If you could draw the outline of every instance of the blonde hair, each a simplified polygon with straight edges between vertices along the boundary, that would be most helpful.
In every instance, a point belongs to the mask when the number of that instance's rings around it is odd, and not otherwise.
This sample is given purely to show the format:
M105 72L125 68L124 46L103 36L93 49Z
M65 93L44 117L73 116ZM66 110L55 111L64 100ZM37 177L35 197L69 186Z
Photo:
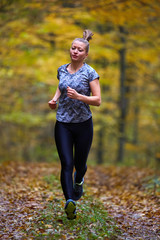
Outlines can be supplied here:
M87 30L84 30L83 34L83 38L75 38L72 43L72 44L76 41L78 41L83 42L86 46L86 51L88 54L89 48L89 40L91 40L93 35L94 35L90 30L86 29Z

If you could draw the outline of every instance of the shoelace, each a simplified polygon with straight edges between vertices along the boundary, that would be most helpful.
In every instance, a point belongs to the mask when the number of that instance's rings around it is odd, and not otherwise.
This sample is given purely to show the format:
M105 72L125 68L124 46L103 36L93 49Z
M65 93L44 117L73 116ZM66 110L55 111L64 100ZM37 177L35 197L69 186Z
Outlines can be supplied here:
M76 183L76 185L81 186L83 184L84 180L83 179L80 183Z

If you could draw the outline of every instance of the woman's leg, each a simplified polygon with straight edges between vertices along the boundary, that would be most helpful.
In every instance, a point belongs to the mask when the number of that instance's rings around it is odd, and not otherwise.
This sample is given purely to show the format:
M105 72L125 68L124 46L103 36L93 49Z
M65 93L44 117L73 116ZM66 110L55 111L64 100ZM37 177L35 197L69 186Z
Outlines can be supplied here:
M73 138L71 133L68 129L66 124L61 123L57 121L55 127L55 139L57 148L61 163L61 183L64 195L66 200L71 199L72 199L73 195L73 181L72 176L74 164L73 155Z
M76 130L75 145L75 155L74 159L76 172L76 183L80 183L82 181L85 174L87 170L87 166L86 164L88 156L92 142L93 136L93 125L92 118L78 125Z

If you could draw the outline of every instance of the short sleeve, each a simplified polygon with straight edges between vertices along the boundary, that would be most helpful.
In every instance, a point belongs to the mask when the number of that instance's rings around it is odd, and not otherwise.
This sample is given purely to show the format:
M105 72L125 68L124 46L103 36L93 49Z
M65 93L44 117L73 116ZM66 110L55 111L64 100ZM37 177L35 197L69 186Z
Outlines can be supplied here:
M57 78L59 81L59 69L58 67L57 74Z
M99 76L97 72L93 69L92 70L89 75L89 82L90 82L96 79L99 79Z

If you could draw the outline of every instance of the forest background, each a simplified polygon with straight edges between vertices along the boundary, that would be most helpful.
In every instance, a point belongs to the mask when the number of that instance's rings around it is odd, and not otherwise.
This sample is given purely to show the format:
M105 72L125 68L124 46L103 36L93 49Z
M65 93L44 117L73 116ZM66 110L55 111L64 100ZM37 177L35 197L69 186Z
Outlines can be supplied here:
M86 62L99 72L102 96L102 103L100 107L92 107L94 126L94 139L92 149L89 156L89 163L108 164L120 164L153 167L160 162L160 46L160 2L155 0L105 0L94 1L76 0L72 1L62 0L27 0L0 0L0 7L0 124L1 137L0 152L1 161L15 160L20 161L41 161L50 162L58 160L54 139L54 125L56 118L56 111L49 110L48 101L52 98L58 84L57 75L57 69L60 65L70 62L69 51L72 40L77 37L81 37L85 28L93 31L94 36L90 43L90 51Z

